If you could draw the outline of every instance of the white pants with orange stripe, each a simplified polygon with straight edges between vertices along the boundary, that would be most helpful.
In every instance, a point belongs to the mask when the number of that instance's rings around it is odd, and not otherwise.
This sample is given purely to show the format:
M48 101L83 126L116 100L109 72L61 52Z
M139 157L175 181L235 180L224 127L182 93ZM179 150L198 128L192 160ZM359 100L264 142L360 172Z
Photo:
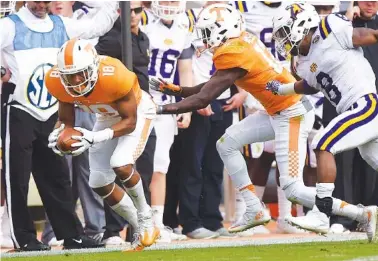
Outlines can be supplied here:
M335 154L355 148L359 149L361 155L368 164L378 171L378 99L377 94L370 94L362 97L353 105L353 109L343 112L332 120L327 126L327 127L317 133L312 143L313 149L327 151Z
M105 186L112 183L115 179L116 175L112 168L119 167L135 163L136 159L140 156L144 149L148 138L153 127L155 116L156 106L149 95L143 93L142 99L137 110L137 121L135 130L131 133L114 139L96 144L89 148L89 162L90 170L89 185L93 188L97 188ZM120 121L121 117L113 117L111 118L107 118L97 119L97 120L92 131L99 131L109 127Z
M275 140L275 151L277 164L280 172L280 187L284 190L287 197L290 201L299 203L308 207L313 207L315 200L315 189L306 188L303 183L303 169L305 164L308 134L312 129L314 121L314 111L308 107L309 103L305 105L300 101L282 112L278 115L271 116L263 111L259 111L247 117L243 120L228 128L217 144L218 151L230 175L239 175L245 183L248 173L246 164L241 154L240 149L246 144ZM234 184L237 188L244 186L243 181L238 184Z

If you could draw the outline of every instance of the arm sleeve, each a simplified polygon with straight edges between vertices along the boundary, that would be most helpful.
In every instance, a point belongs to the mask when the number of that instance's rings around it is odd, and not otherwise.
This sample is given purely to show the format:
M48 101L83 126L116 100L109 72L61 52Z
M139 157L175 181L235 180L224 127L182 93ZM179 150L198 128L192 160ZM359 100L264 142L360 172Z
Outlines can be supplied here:
M331 14L325 18L321 22L321 34L323 37L322 32L326 34L332 32L341 46L346 49L353 49L354 47L352 38L353 36L353 29L352 22L350 21L344 16L340 14Z
M112 27L115 21L118 17L117 6L118 8L118 3L113 1L104 1L103 5L95 15L90 19L84 19L78 20L70 18L65 17L61 17L65 25L67 33L70 38L76 38L90 39L101 36L108 32Z
M15 25L12 20L11 20L8 18L2 18L4 19L0 19L0 29L1 27L0 34L0 47L2 52L4 50L2 49L6 49L12 45L15 35Z

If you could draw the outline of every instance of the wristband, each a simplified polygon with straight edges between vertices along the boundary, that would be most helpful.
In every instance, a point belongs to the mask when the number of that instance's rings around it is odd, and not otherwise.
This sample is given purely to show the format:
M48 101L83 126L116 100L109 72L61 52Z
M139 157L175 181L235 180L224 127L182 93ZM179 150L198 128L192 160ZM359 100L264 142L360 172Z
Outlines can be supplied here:
M296 94L294 87L296 85L293 83L287 83L289 84L285 84L281 85L278 91L278 94L281 95L291 95Z

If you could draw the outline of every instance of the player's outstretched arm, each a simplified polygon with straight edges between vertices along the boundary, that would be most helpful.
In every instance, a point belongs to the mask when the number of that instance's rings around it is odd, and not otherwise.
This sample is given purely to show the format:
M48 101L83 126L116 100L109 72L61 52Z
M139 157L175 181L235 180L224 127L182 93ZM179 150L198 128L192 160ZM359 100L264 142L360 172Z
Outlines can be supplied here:
M192 87L183 87L170 83L167 82L162 79L158 78L151 78L149 81L149 85L151 89L165 93L165 94L177 96L185 98L195 94L199 93L201 89L205 84L206 83L202 83L196 86Z
M368 28L354 28L353 30L353 34L352 38L353 44L354 47L358 47L370 45L378 43L378 30L376 30Z
M220 95L224 91L228 88L238 79L244 76L247 72L246 70L239 68L231 68L233 69L221 70L217 70L213 76L208 82L204 83L199 92L190 96L183 100L178 103L169 104L158 107L157 114L175 114L187 112L204 108L214 99ZM188 89L192 89L189 86Z
M294 83L283 84L278 81L274 80L267 83L266 90L271 91L273 94L278 95L288 95L299 94L303 94L308 95L315 94L320 91L308 85L307 81L303 80L298 81Z

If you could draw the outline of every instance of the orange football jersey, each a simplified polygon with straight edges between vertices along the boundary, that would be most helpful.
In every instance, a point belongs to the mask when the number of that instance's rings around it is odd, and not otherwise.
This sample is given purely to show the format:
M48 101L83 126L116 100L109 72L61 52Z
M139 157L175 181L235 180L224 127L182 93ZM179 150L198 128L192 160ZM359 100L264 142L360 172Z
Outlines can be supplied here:
M278 96L266 90L266 84L272 80L276 80L282 83L288 83L296 81L294 77L273 57L271 53L257 37L251 34L244 32L240 37L229 40L215 51L213 59L216 70L235 68L241 68L249 72L242 78L237 80L235 84L252 94L263 105L267 112L271 115L286 109L296 103L301 99L301 95Z
M62 102L72 103L77 105L85 111L110 116L117 115L118 113L115 106L115 101L125 96L132 90L136 96L137 104L140 102L142 94L136 75L125 67L119 60L106 56L100 56L98 75L98 79L92 91L85 95L78 97L74 97L67 93L60 80L56 65L49 71L45 77L45 83L49 93Z

